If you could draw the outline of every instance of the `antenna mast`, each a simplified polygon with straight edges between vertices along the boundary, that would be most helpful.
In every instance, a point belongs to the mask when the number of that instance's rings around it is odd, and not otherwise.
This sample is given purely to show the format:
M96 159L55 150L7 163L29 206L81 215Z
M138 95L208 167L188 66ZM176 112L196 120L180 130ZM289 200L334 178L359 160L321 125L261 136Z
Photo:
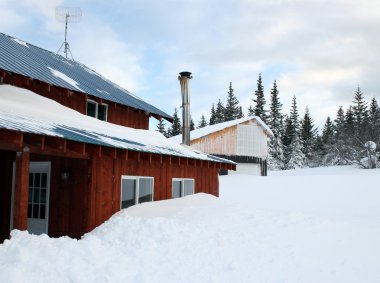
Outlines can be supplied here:
M69 44L67 41L67 31L68 23L76 23L81 21L82 16L82 12L80 8L78 7L56 7L55 12L56 17L57 21L66 23L65 24L65 37L64 41L57 52L57 55L63 48L63 52L65 55L66 59L68 59L68 55L70 52L71 59L74 60L70 49Z

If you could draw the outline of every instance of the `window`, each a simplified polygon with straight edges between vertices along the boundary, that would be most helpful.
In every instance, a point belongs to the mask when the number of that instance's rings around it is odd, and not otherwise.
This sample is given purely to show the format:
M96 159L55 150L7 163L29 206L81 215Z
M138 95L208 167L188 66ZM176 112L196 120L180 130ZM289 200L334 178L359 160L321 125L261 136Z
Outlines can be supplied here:
M29 177L28 200L28 206L27 217L37 219L46 219L46 210L47 188L47 173L29 173Z
M104 104L98 104L98 115L97 117L98 119L103 121L107 121L107 115L108 105Z
M87 100L87 115L98 119L103 121L107 121L108 105L106 104L99 104L96 102L91 100Z
M172 198L176 198L183 197L189 195L194 194L194 179L184 179L174 178L172 181Z
M92 101L87 101L87 115L92 117L96 117L96 113L97 103Z
M121 209L129 207L140 203L153 201L153 193L154 177L140 177L126 176L122 176L121 185Z

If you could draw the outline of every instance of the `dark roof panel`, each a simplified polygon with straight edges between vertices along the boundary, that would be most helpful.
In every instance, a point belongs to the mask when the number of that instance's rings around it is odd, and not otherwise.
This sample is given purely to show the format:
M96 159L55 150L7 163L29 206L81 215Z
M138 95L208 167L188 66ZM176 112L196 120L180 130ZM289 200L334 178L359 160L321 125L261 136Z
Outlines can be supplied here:
M2 69L46 82L50 84L66 88L71 90L83 92L96 97L128 106L158 115L164 118L171 119L171 116L157 108L147 103L123 88L110 81L86 66L77 62L67 59L59 55L22 41L4 34L0 32L0 69Z

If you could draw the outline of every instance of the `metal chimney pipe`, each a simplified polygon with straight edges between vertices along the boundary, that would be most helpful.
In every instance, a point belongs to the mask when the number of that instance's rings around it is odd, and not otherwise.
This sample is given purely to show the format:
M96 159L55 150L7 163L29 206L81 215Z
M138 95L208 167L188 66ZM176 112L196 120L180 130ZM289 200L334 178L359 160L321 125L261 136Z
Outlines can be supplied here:
M190 146L190 119L191 121L190 112L190 92L189 81L192 77L190 72L185 71L180 73L179 72L180 76L178 78L180 82L181 87L182 105L182 114L183 112L182 119L183 123L182 136L182 143L186 145Z

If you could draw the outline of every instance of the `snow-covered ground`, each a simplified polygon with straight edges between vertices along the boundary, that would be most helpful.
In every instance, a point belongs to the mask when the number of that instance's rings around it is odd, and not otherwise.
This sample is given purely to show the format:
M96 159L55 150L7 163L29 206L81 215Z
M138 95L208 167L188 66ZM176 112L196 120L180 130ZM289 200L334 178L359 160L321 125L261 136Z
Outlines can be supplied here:
M225 176L220 179L221 186L220 199L204 194L198 194L180 199L148 203L132 207L115 215L107 222L78 241L65 237L54 239L44 236L31 236L25 232L13 231L11 240L0 245L0 282L319 282L380 282L380 170L363 170L350 167L331 167L329 168L305 169L282 172L271 172L269 177L260 177L240 175Z

